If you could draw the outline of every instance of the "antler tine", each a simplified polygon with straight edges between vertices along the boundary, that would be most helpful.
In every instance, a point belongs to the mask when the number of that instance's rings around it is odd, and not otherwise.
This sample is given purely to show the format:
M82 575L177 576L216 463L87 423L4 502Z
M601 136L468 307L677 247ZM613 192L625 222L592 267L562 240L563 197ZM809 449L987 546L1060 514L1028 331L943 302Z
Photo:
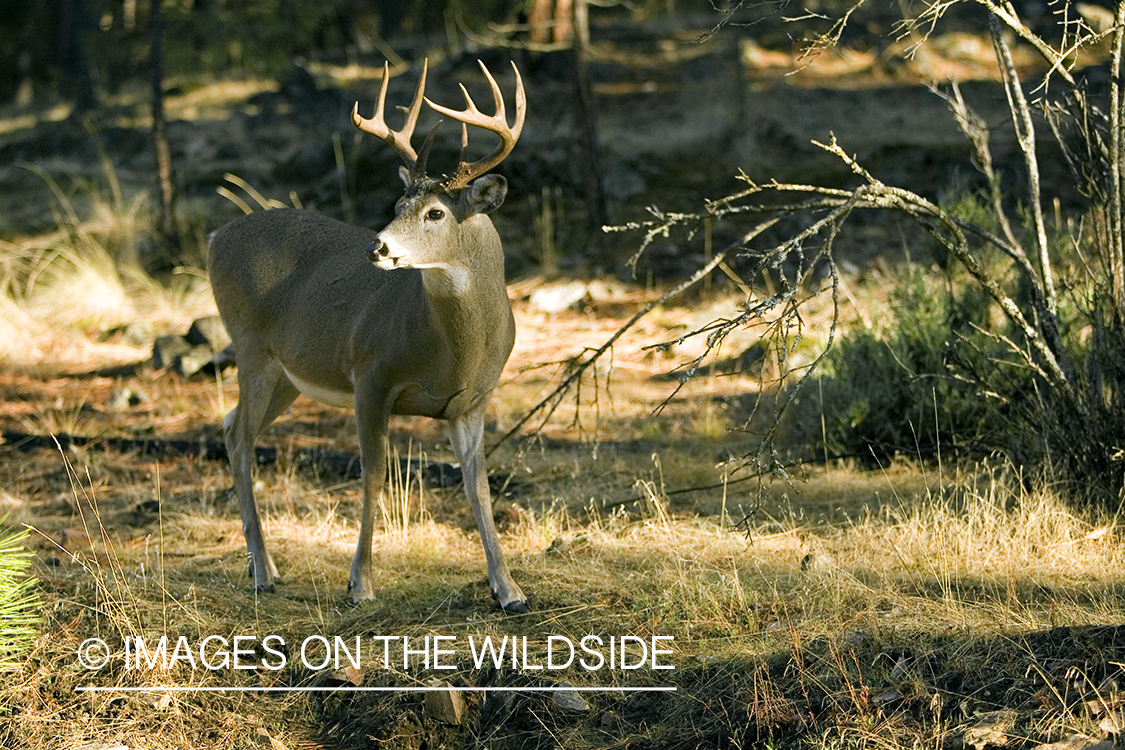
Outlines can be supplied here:
M429 60L424 60L422 72L418 82L413 100L409 108L397 107L406 115L403 127L397 131L391 130L384 121L385 103L389 80L389 64L385 63L379 97L373 117L369 119L361 117L358 112L358 102L353 106L352 117L353 124L362 131L375 136L389 144L398 152L408 168L414 173L419 157L410 143L414 132L423 100Z
M418 152L418 157L414 166L410 168L410 178L411 184L416 184L425 177L426 166L431 148L435 139L436 133L442 121L438 120L432 127L424 140L421 148Z
M460 85L466 104L466 109L462 111L453 110L434 103L427 98L426 103L437 112L462 123L462 148L460 161L452 176L446 179L442 186L448 190L464 187L471 180L498 165L513 149L521 133L526 113L526 95L518 68L512 63L517 85L515 122L512 126L508 125L503 97L499 86L483 62L478 62L490 86L496 112L493 116L484 115L475 104L464 85ZM467 125L474 125L496 133L502 139L496 150L486 158L470 163L466 161L467 135Z

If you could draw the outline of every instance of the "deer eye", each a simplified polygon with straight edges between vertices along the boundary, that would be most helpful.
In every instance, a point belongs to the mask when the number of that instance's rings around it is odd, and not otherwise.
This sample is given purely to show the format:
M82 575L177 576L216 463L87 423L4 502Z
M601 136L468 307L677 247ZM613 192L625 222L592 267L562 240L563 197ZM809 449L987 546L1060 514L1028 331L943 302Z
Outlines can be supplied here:
M427 212L426 218L431 221L439 221L444 217L445 213L442 209L434 208Z

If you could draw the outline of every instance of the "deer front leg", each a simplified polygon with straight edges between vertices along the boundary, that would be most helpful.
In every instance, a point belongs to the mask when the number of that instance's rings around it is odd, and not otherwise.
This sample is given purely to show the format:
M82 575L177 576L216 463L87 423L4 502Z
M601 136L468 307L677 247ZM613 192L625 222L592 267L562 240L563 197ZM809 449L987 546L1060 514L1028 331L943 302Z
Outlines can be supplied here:
M350 572L348 587L356 603L375 597L371 571L372 549L372 540L379 500L384 488L386 474L387 438L389 411L383 395L376 389L372 389L372 395L364 395L357 390L355 407L362 469L363 499L357 545Z
M258 434L292 403L297 394L296 389L289 383L280 367L270 360L253 356L248 346L239 355L239 403L224 419L223 424L225 441L232 471L249 559L249 569L256 591L273 591L278 572L267 550L253 491L254 450Z
M451 441L461 463L466 493L470 501L487 560L489 582L492 594L507 613L525 613L529 612L527 599L520 588L511 577L504 558L493 516L487 472L484 462L482 438L486 404L482 403L464 415L451 421Z

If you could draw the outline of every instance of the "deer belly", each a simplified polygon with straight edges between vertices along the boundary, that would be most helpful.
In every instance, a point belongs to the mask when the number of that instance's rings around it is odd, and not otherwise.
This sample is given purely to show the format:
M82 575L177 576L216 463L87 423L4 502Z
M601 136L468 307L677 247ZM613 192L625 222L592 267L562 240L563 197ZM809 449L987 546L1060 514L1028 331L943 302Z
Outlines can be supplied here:
M410 383L403 388L397 396L393 404L393 413L401 415L421 416L433 418L448 418L447 409L463 391L456 391L448 395L437 395L430 393L415 383Z
M287 369L283 368L285 374L291 383L305 396L318 402L333 406L347 408L354 408L354 394L350 391L342 391L303 380L292 373Z

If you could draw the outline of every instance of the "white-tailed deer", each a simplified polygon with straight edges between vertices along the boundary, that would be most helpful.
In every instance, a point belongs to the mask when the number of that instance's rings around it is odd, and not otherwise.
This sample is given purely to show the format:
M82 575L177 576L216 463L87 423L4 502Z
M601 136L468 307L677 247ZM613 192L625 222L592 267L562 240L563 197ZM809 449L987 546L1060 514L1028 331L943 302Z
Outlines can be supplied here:
M418 415L447 420L487 559L491 592L506 612L527 612L526 598L507 570L494 522L482 448L485 408L514 344L514 320L506 290L501 242L488 214L502 204L508 187L503 176L483 175L507 157L522 130L527 105L523 85L516 68L515 124L509 127L500 88L482 63L494 99L496 115L483 115L463 88L467 109L455 112L424 98L425 64L402 129L394 132L383 122L389 72L386 66L374 118L364 119L353 109L353 124L393 146L406 164L400 170L406 192L396 203L394 220L378 233L303 210L272 210L245 215L212 235L207 261L214 295L233 343L238 367L239 403L223 421L255 588L272 590L278 574L265 545L252 490L255 438L302 393L322 403L355 409L363 474L363 501L357 545L348 586L357 601L373 597L376 588L371 575L372 534L386 474L386 439L390 414ZM451 175L433 180L424 174L436 124L417 153L410 143L423 100L434 110L463 124L461 161ZM483 160L467 162L467 125L479 126L500 136L500 146Z

